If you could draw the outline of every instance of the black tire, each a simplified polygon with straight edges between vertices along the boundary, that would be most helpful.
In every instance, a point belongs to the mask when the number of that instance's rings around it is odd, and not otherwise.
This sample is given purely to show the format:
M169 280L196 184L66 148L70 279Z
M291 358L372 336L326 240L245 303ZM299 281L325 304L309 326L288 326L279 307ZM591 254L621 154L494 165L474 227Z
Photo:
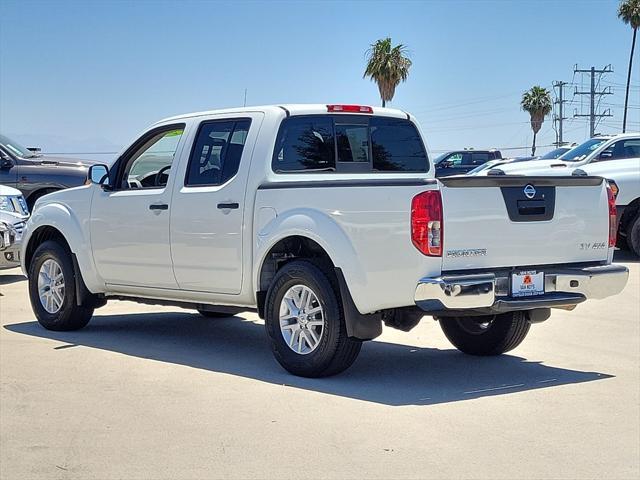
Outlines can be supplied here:
M53 192L57 190L49 189L51 190L41 190L31 194L26 200L28 209L29 209L29 212L33 213L33 208L35 204L38 199L45 195Z
M621 233L619 229L616 239L616 248L620 249L621 250L628 251L630 248L626 238L626 232L624 237Z
M331 376L343 371L353 364L360 351L362 342L347 335L341 299L337 283L330 272L309 261L297 260L287 264L278 271L267 294L265 309L265 325L273 354L282 367L294 375L313 378ZM280 327L280 306L284 296L290 288L297 285L303 285L310 289L316 297L323 310L324 321L320 339L316 348L309 353L303 354L295 352L286 342Z
M198 310L198 313L203 316L209 318L225 318L233 316L233 314L231 313L227 313L211 311Z
M511 312L493 316L463 317L449 317L439 318L440 325L446 337L459 350L470 355L487 356L499 355L514 349L523 341L530 329L530 322L526 319L525 312Z
M640 214L639 212L627 228L626 240L628 245L635 255L640 257Z
M50 240L42 243L36 250L29 266L28 277L29 283L28 287L32 308L39 323L48 330L61 331L68 331L80 329L87 325L93 314L94 309L86 306L78 306L76 301L75 274L70 253L67 249L55 241ZM62 304L57 312L51 313L45 309L40 299L38 288L38 280L41 267L48 260L53 260L61 267L65 288L62 297Z

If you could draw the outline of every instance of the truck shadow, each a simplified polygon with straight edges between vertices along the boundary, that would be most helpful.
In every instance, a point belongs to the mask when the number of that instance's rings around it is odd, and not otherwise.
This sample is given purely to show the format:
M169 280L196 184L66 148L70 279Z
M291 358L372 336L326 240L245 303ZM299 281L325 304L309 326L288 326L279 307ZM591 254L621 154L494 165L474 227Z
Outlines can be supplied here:
M0 277L0 286L3 285L7 285L19 282L24 281L28 278L22 275L10 274L1 274Z
M512 355L490 358L468 357L454 350L441 350L375 341L365 343L357 362L341 375L323 379L308 379L295 377L282 370L273 358L267 343L263 324L238 318L206 319L195 313L162 313L95 316L84 330L73 332L49 332L34 321L4 326L11 332L56 340L68 344L53 347L63 357L66 349L81 346L106 350L128 355L255 379L259 381L393 406L410 405L432 405L611 378L608 374L572 370L548 366Z

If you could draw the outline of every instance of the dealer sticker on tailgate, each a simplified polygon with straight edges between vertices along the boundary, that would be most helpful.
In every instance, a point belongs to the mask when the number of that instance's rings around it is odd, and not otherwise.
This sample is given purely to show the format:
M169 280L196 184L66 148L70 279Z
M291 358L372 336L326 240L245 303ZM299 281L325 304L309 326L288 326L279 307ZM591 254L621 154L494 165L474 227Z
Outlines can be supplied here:
M544 294L544 272L528 271L523 271L521 272L513 273L512 275L511 288L513 297L517 297L541 295Z

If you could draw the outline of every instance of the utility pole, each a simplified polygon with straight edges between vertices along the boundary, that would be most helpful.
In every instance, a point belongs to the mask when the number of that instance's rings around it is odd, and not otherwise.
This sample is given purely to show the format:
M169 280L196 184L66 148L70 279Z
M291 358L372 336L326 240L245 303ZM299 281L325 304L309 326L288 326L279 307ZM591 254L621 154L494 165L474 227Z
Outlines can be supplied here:
M557 98L554 102L554 104L558 105L558 114L554 116L553 121L558 123L558 127L557 136L556 146L560 147L563 143L563 120L568 119L563 116L563 104L568 101L563 99L563 94L564 86L568 84L568 82L560 81L555 81L552 85L554 89L554 93L556 86L559 90L559 94L558 92Z
M610 109L607 109L602 112L596 112L596 97L600 97L604 95L608 95L612 94L611 87L606 87L604 90L596 91L596 73L598 76L598 81L602 74L610 73L613 72L610 64L602 69L596 69L594 66L589 69L578 69L576 64L574 68L574 73L590 73L590 91L579 91L575 87L574 95L589 95L590 99L590 114L580 114L574 113L574 117L590 117L590 137L594 137L597 120L595 119L612 116Z

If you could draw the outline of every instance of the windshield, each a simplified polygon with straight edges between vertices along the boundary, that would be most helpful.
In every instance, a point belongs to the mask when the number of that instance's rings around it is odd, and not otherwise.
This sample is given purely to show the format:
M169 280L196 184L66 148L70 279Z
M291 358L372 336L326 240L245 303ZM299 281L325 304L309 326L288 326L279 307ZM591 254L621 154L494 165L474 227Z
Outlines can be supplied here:
M14 155L19 157L26 158L32 158L37 156L32 152L18 143L14 141L3 135L0 135L0 145Z
M559 158L562 155L570 150L570 148L568 147L561 147L551 151L540 157L539 158L540 160L555 159Z
M566 161L582 161L608 139L600 138L594 138L596 139L591 139L561 155L558 159Z
M447 156L449 152L448 152L440 155L434 159L434 164L438 164L439 163Z

